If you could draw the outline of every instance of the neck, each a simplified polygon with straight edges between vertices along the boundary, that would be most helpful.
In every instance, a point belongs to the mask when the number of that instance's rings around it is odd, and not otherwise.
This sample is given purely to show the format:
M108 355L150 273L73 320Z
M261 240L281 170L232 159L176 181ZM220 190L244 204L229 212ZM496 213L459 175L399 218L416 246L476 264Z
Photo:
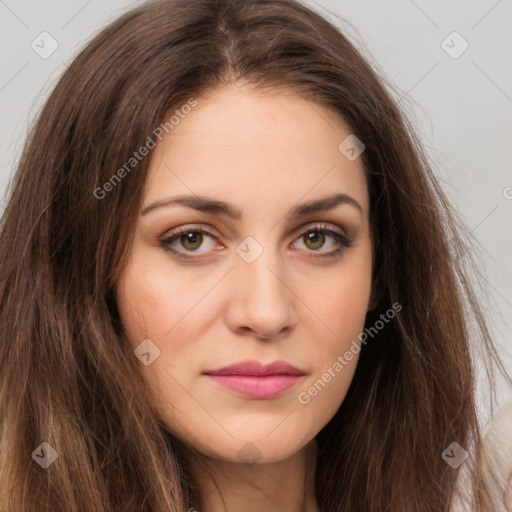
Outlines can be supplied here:
M244 510L244 512L320 512L315 494L314 479L316 464L317 442L313 440L300 450L285 460L270 463L252 464L220 460L188 453L188 461L201 502L201 512L227 512Z

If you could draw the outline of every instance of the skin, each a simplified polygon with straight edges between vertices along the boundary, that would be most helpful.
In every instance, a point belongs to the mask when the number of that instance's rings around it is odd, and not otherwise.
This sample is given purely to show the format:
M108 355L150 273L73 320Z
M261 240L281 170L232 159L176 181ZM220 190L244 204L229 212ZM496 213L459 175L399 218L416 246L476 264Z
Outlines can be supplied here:
M353 343L363 329L366 312L371 308L372 243L369 226L369 197L361 158L350 162L337 147L352 131L337 111L302 99L290 90L261 93L246 85L237 84L218 89L197 99L199 104L154 148L141 211L157 200L180 194L200 195L230 203L243 212L240 219L198 211L182 204L157 207L140 216L130 257L116 288L121 319L135 349L146 338L159 348L161 354L150 364L140 366L152 390L156 414L173 433L191 446L189 462L206 511L319 512L313 486L316 435L340 408L355 371L358 354L306 405L299 403L298 394L309 389ZM284 359L306 373L293 388L273 399L251 399L220 386L202 373L248 359L266 363ZM348 194L360 204L361 211L347 203L300 218L287 216L291 207L336 193ZM161 242L176 228L198 224L214 231L215 237L205 234L200 242L178 237L170 246L197 259L183 262L163 249ZM322 225L353 238L353 245L334 258L321 257L339 247L335 239L312 229ZM235 251L249 235L254 238L264 251L250 264ZM321 239L310 241L306 235L311 231ZM253 465L238 452L252 454Z
M504 495L504 502L507 509L507 512L512 512L512 472L509 476L506 487Z

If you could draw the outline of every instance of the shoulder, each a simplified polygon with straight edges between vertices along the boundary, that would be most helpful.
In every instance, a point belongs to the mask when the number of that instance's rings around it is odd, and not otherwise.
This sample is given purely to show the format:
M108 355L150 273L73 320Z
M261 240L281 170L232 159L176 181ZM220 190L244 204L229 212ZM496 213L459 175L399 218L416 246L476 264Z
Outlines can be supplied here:
M487 430L484 441L484 473L491 489L495 494L503 512L512 512L512 399L501 409L491 422Z

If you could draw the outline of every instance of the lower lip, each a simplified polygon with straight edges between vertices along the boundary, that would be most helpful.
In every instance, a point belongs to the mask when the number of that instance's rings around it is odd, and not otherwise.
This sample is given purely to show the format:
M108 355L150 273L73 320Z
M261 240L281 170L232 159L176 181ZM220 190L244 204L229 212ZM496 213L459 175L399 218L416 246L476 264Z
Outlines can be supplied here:
M243 395L256 399L268 399L276 397L284 393L295 385L301 378L301 376L280 374L282 375L257 376L235 375L207 375L209 377L222 386Z

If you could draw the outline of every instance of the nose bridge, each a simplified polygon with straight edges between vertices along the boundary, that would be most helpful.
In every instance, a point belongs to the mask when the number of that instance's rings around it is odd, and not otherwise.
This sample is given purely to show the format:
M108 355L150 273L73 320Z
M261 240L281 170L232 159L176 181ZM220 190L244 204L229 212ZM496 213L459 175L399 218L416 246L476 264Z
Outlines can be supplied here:
M271 237L267 237L260 242L250 235L236 249L238 256L235 266L236 273L239 274L241 284L246 291L248 295L253 296L262 294L265 302L284 294L285 287L282 281L283 266L279 249L272 245Z
M279 248L272 243L270 236L261 241L257 240L253 237L247 237L236 249L237 255L234 266L233 278L236 291L236 304L231 304L238 313L237 323L260 333L267 333L269 337L278 332L290 322L292 317L292 294L286 281L285 268Z

